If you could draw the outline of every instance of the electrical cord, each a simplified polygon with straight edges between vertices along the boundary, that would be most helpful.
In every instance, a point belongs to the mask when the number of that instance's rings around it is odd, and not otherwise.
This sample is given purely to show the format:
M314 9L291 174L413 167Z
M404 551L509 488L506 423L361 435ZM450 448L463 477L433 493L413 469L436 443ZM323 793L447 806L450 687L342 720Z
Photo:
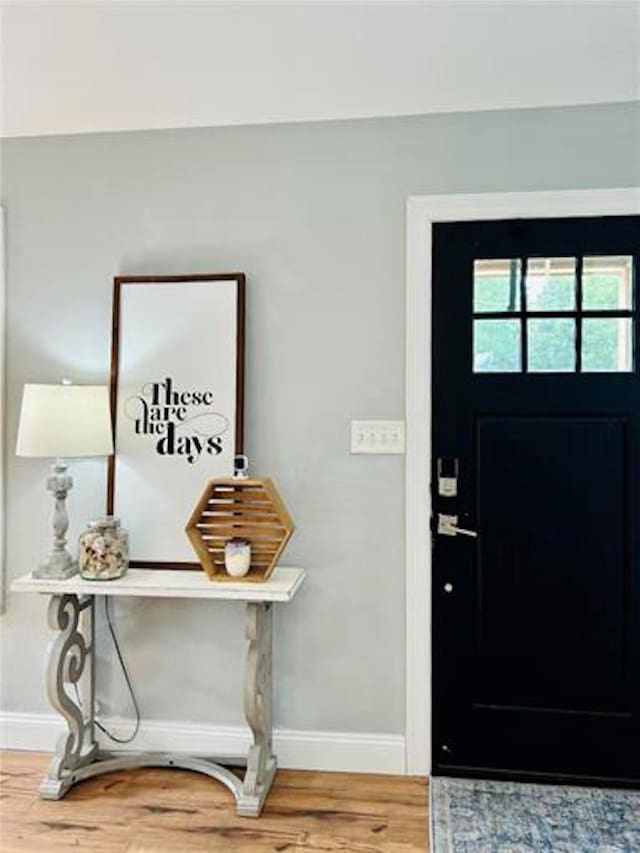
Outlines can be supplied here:
M121 738L111 733L99 720L94 719L95 726L107 736L112 741L119 744L127 744L133 741L139 732L141 721L141 715L137 701L126 665L123 658L112 621L110 610L110 600L108 596L104 596L104 608L107 624L120 666L126 682L128 690L135 713L135 724L133 733L128 738ZM82 705L77 684L74 682L74 686L77 702L82 710Z

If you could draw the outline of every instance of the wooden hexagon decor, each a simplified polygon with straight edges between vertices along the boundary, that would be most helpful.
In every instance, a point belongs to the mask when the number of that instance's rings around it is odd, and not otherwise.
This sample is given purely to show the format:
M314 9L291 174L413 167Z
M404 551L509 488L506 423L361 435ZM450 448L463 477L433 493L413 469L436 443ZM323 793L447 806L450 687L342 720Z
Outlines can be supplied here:
M262 582L269 578L294 530L294 524L273 482L269 479L247 479L226 478L210 480L187 525L186 532L209 579L215 581L227 581ZM251 544L251 560L249 572L243 578L231 577L225 570L225 543L232 538L242 538Z

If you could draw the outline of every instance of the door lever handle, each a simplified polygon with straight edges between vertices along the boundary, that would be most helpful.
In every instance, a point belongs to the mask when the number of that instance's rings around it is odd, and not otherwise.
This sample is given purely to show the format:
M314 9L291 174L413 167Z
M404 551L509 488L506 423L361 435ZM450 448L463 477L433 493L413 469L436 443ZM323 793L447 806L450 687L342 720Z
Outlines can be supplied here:
M438 518L437 533L441 535L452 536L462 535L474 538L477 538L478 534L477 531L458 527L458 515L448 515L439 513Z

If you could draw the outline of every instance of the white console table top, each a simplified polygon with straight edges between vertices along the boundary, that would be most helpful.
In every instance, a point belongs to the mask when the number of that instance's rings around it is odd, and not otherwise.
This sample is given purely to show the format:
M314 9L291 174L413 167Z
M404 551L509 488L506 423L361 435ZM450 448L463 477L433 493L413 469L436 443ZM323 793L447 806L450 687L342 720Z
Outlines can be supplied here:
M122 578L108 581L84 580L79 574L64 580L57 580L34 578L30 573L11 582L11 590L17 592L34 592L55 595L92 595L164 598L188 598L234 600L249 602L288 602L293 598L305 577L305 570L298 568L277 567L267 582L220 582L210 581L204 571L193 570L129 569Z

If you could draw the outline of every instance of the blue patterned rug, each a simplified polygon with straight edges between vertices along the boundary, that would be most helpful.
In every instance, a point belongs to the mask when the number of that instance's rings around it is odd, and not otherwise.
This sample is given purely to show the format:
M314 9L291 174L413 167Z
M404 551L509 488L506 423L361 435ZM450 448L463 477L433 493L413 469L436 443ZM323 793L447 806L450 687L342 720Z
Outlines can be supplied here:
M574 787L432 777L430 781L432 853L640 853L640 793L636 791Z

